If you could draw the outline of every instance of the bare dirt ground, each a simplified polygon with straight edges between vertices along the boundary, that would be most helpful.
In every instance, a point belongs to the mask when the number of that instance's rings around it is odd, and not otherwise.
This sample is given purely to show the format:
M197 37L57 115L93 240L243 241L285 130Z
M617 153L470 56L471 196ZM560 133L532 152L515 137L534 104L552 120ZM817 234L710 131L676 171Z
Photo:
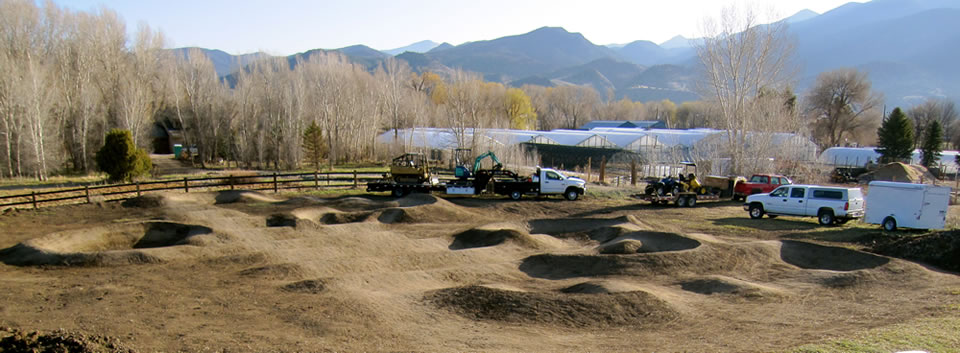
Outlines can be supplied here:
M0 340L31 330L79 333L105 351L478 351L658 351L733 352L774 351L866 330L944 314L957 300L960 276L926 265L860 251L855 244L825 240L843 238L845 227L823 231L811 220L785 218L750 220L738 204L701 204L692 209L654 207L634 201L585 199L580 201L443 198L417 194L398 199L379 196L314 197L235 192L148 195L123 204L79 205L6 213L0 219Z

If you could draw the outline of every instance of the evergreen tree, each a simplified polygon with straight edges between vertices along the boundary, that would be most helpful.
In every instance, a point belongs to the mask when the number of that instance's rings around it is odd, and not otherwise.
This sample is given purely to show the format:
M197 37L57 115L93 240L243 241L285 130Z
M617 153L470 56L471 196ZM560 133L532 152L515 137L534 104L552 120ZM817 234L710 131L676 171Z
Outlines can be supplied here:
M930 124L924 136L923 142L921 146L922 155L921 164L928 168L934 166L940 158L944 141L942 126L939 121L933 120Z
M891 113L883 122L878 129L878 147L874 150L881 155L880 160L881 163L887 163L908 160L911 158L913 150L913 128L911 122L898 106Z
M322 130L315 121L304 131L303 140L303 148L309 161L314 164L316 169L319 170L321 161L326 156L326 145L323 138Z
M124 180L131 181L135 178L144 175L149 172L152 167L152 163L149 156L145 150L138 148L134 145L131 132L129 130L117 129L113 129L106 135L104 144L100 150L96 153L96 161L100 170L108 174L111 181L120 181Z

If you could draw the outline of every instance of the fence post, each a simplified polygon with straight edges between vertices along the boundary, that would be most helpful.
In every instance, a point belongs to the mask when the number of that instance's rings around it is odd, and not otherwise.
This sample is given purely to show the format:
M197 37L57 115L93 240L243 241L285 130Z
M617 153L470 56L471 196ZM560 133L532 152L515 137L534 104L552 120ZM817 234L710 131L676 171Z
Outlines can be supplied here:
M353 189L357 189L358 185L357 172L356 170L353 170L353 178L354 180Z
M189 188L188 181L187 177L184 177L183 180L184 185L185 193L189 193Z
M229 182L230 190L234 190L235 186L234 176L232 174L230 175L229 176Z
M637 175L637 164L636 160L631 160L631 186L636 186L637 182L636 183Z
M140 183L139 181L136 181L136 193L139 198L141 196L141 192Z
M86 200L87 204L90 204L91 202L90 196L89 185L85 185L85 192Z
M319 185L318 172L316 169L314 173L315 189L319 190Z
M278 193L278 182L277 180L278 174L279 173L275 172L273 174L273 189L274 193Z
M36 209L38 208L37 200L36 196L36 192L34 191L31 192L32 196L32 200L33 208Z

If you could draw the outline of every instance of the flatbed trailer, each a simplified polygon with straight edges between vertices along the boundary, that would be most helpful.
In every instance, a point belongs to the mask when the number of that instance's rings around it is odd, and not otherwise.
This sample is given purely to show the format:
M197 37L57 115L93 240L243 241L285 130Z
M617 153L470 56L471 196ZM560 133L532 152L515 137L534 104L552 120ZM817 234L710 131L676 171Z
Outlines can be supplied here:
M712 201L729 200L732 198L726 197L722 197L717 194L699 194L692 192L681 192L676 194L660 195L652 194L654 195L641 194L633 195L642 200L650 202L653 204L659 204L664 205L673 204L679 207L693 207L700 201Z

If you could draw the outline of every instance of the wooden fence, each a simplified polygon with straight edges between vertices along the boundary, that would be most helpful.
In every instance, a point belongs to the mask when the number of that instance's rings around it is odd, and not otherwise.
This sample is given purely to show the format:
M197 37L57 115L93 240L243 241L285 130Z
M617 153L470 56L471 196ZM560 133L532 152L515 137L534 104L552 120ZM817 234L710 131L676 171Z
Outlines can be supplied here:
M279 190L297 189L302 190L332 188L361 188L367 182L381 179L383 172L354 172L345 172L276 173L251 175L232 175L216 177L175 179L121 184L88 186L25 194L0 196L0 209L13 208L27 206L35 209L46 206L82 203L90 203L92 199L108 201L124 200L147 192L169 190L183 190L186 194L193 190L232 190L236 189L279 192Z

